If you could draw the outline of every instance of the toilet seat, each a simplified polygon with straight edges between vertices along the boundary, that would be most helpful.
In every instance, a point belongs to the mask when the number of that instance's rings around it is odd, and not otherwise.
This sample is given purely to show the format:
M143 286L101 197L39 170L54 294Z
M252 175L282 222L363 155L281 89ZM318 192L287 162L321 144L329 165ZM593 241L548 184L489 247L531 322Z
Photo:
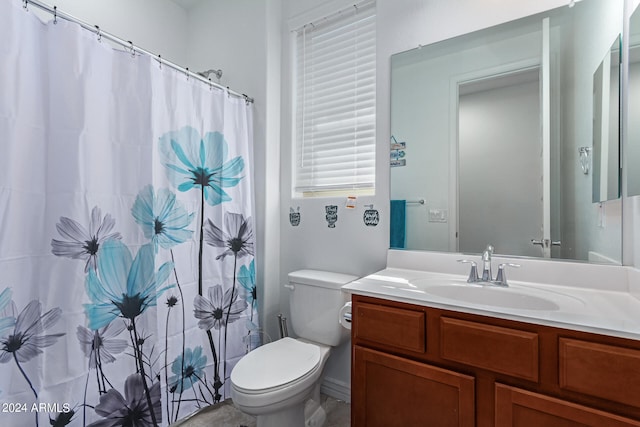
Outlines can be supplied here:
M261 394L292 386L296 383L301 382L314 373L319 367L321 359L321 352L318 346L286 337L277 341L267 344L252 351L246 355L236 364L231 374L231 383L236 390L246 394Z

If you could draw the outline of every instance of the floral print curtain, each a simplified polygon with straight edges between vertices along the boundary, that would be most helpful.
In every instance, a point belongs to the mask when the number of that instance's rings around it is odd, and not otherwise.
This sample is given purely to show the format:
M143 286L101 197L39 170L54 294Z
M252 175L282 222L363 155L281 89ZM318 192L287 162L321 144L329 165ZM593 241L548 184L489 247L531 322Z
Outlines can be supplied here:
M60 19L44 24L18 1L12 1L0 16L0 272L0 426L166 426L201 408L229 398L229 375L238 359L261 343L257 312L252 182L252 111L247 103L166 67L151 58L112 48L95 34Z

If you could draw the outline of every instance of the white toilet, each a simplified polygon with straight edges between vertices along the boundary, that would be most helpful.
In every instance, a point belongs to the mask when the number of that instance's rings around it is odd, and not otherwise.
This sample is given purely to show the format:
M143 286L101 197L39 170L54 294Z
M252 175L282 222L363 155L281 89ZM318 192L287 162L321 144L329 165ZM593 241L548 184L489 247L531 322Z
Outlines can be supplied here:
M339 324L339 312L346 301L346 296L341 290L341 286L354 280L357 276L314 270L300 270L289 274L289 282L285 287L289 289L291 318L290 323L298 339L287 337L264 345L245 355L235 366L231 373L231 397L236 407L245 413L257 416L257 427L318 427L324 424L325 419L324 412L319 405L320 381L325 363L329 356L331 347L337 346L348 338L348 331Z

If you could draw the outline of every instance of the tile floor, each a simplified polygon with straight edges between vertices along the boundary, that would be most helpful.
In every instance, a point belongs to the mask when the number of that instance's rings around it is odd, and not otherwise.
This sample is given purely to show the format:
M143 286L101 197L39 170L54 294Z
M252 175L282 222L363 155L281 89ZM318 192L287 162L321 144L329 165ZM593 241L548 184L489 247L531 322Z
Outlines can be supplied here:
M255 418L245 414L236 409L230 399L220 403L201 410L186 419L177 422L172 426L179 427L256 427L256 422ZM324 427L350 427L350 405L344 401L340 401L326 395L322 395L322 403L327 415L327 421ZM282 426L285 427L298 427L296 426Z

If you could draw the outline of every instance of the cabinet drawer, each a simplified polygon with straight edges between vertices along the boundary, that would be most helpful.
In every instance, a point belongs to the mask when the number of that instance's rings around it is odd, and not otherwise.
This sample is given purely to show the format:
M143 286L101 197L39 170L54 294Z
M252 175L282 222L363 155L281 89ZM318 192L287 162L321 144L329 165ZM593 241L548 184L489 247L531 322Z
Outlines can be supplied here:
M538 334L509 328L500 327L445 317L441 317L441 357L450 360L508 375L537 382L539 374L538 363Z
M561 388L594 396L640 408L640 351L616 346L595 343L567 338L559 338L559 380Z
M505 385L496 383L495 396L495 427L534 427L551 426L574 427L640 427L640 422L613 414L559 399Z
M353 327L354 337L415 352L425 353L426 348L426 314L422 311L364 303L359 303L355 307Z
M473 377L411 360L362 347L356 345L353 350L354 362L352 389L353 396L352 405L353 427L425 426L448 427L475 427L475 381Z

